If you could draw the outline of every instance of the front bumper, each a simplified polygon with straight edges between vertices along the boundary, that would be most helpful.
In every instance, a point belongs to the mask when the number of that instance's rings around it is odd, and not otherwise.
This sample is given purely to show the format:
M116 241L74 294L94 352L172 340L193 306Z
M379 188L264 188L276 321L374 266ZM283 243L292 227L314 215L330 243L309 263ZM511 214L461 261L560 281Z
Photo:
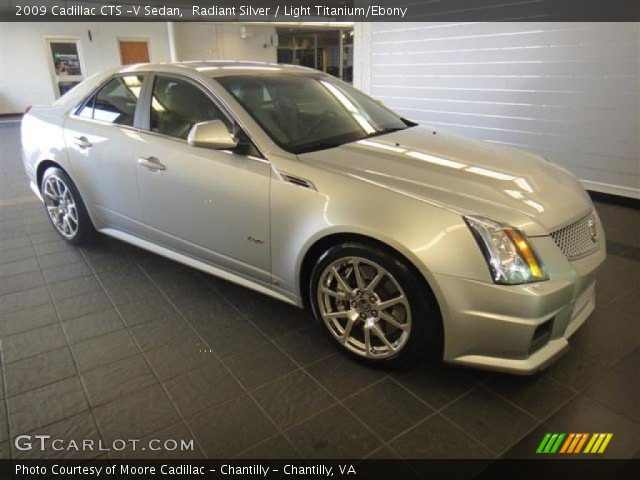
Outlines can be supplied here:
M568 338L584 323L595 307L595 286L597 270L605 258L604 237L602 234L599 248L587 257L569 263L550 237L539 237L531 239L549 271L550 280L527 285L507 286L439 274L434 275L439 297L443 317L445 336L444 360L453 363L520 374L531 374L545 368L564 352L569 346Z

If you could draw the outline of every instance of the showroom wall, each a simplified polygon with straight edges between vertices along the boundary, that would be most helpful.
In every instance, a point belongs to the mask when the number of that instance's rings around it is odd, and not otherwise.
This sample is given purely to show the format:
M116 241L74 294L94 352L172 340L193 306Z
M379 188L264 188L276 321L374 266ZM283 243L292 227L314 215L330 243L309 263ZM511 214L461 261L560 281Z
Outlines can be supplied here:
M592 190L640 198L639 111L640 28L637 23L375 23L355 25L355 66L354 83L410 119L465 135L535 151L570 169Z
M271 39L275 32L275 27L263 25L244 26L237 24L207 23L174 23L177 57L182 61L209 59L243 60L273 62L277 61L277 47L271 44Z
M78 22L34 23L0 23L0 114L21 113L30 105L51 103L55 98L46 42L46 38L78 39L86 77L103 70L120 64L118 39L148 39L151 62L170 61L170 52L168 26L165 22L82 23ZM274 26L247 26L241 35L242 24L193 23L174 23L174 34L177 60L227 59L276 62L278 49L270 43L275 30Z
M23 112L30 104L51 103L55 98L45 37L55 37L69 39L77 38L80 43L81 55L87 77L107 68L120 65L118 38L137 39L148 39L149 44L150 61L169 61L169 51L166 23L120 23L40 22L20 23L0 23L0 114ZM88 39L90 30L92 39Z

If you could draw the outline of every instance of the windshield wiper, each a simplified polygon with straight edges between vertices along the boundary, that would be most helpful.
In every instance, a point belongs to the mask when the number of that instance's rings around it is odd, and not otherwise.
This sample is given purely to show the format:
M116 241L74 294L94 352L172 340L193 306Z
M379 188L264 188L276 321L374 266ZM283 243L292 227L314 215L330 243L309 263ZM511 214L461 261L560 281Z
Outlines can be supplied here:
M381 130L368 134L366 138L369 138L391 133L409 128L410 127L388 127L390 128L385 128Z
M318 141L303 146L295 150L295 153L298 154L308 153L312 151L316 151L323 150L340 146L348 142L334 142Z

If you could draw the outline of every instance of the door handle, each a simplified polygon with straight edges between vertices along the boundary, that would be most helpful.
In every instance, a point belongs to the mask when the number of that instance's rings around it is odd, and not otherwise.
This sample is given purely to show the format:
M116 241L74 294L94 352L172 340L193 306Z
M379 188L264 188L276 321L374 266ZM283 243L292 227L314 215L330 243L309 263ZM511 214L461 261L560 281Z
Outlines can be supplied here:
M75 137L74 141L77 146L83 149L87 149L92 147L92 143L84 136L78 136L80 137Z
M140 157L138 160L138 164L152 171L163 171L167 168L156 158L152 156L147 157Z

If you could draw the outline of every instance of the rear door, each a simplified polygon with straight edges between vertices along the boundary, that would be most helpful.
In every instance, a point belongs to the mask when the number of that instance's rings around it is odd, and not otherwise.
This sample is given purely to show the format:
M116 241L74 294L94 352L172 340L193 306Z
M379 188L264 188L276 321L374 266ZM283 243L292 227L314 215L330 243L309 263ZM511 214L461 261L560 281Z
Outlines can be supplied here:
M98 228L111 227L138 234L143 216L138 190L136 149L140 134L135 127L138 101L146 77L140 74L115 75L103 84L83 105L67 118L64 127L65 142L71 165L83 198L90 208L98 224Z

